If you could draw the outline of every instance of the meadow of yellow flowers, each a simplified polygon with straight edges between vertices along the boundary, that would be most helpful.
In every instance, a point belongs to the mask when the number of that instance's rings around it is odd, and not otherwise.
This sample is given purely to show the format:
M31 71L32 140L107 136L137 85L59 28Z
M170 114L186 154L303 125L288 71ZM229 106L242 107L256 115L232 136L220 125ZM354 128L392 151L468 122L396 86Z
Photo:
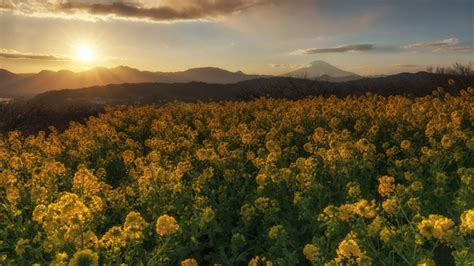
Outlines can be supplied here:
M73 123L65 131L23 136L18 132L11 132L0 141L0 265L315 265L450 265L468 265L474 263L474 88L468 88L455 97L437 90L432 95L415 99L399 96L384 97L375 95L339 99L318 97L293 101L262 98L247 102L201 103L171 103L159 108L123 106L106 109L105 113L88 119L85 124Z

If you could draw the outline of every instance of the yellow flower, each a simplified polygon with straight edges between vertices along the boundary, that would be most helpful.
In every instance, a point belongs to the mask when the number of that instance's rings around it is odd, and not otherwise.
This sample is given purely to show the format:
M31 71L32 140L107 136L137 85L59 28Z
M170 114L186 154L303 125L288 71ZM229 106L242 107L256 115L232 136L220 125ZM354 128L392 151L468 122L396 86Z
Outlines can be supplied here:
M196 151L196 158L199 160L205 161L206 160L215 160L218 158L216 153L215 153L214 149L200 149Z
M360 185L359 185L355 183L351 182L346 186L347 190L347 193L349 197L356 198L360 196L361 192Z
M268 179L266 174L258 174L256 177L256 182L258 186L259 191L263 190L265 186L266 182L267 178Z
M416 265L419 266L434 266L436 265L434 261L433 260L428 258L425 258L423 259L419 261L418 261Z
M25 247L29 242L29 240L27 239L20 238L17 242L15 248L15 253L17 256L22 257L25 252Z
M135 159L135 155L133 151L129 150L122 152L122 159L124 164L127 165L131 164L134 160Z
M303 148L306 152L311 153L312 153L314 148L312 144L313 143L305 143L303 146Z
M105 233L101 240L102 245L107 249L111 247L116 254L120 249L121 248L126 246L126 245L122 229L120 226L113 226Z
M242 217L245 221L250 221L253 217L255 215L256 211L255 207L249 204L243 204L241 208L240 213Z
M183 266L198 266L198 264L196 260L192 258L191 258L181 261L180 265Z
M10 168L15 170L19 170L21 161L19 157L15 156L10 159L9 164Z
M278 239L281 235L285 233L285 230L283 226L281 225L276 225L271 227L268 233L268 237L273 240L274 240Z
M265 146L270 153L270 154L274 155L278 157L281 153L281 149L279 145L274 141L271 140L266 142Z
M37 205L33 212L32 216L33 220L34 220L41 223L44 217L47 213L47 209L45 205L41 204L39 205Z
M209 207L207 207L202 210L201 218L201 222L203 226L204 225L208 223L214 219L214 216L215 214L213 209Z
M6 191L6 196L7 200L11 203L16 203L20 197L20 192L18 188L16 187L8 187Z
M448 149L454 144L454 142L452 138L448 135L444 135L441 140L441 144L443 148Z
M357 149L362 152L366 152L369 151L370 146L370 142L366 139L364 138L357 140L356 144L355 144Z
M176 221L174 217L165 214L159 217L156 222L156 231L160 236L164 236L171 235L175 233L179 230L179 226Z
M396 200L397 199L391 198L387 199L382 203L382 205L383 209L388 213L394 215L398 212L399 206Z
M355 205L354 211L360 216L363 217L370 219L368 218L373 218L375 215L375 210L373 205L371 206L367 200L363 199L360 199Z
M474 231L474 209L464 211L461 215L461 221L460 230L464 233L470 233Z
M341 221L347 221L348 219L352 217L353 211L353 205L349 204L343 204L345 205L341 205L337 210L337 218Z
M102 211L104 207L104 203L102 199L98 196L94 195L95 196L88 197L86 203L87 201L87 205L90 210L98 213Z
M97 177L93 175L91 171L84 167L80 167L80 168L75 174L73 178L73 188L78 194L82 196L85 195L91 196L97 194L101 189L101 185Z
M308 260L311 262L315 262L318 258L320 254L319 251L319 247L313 244L307 244L304 246L303 253L307 260Z
M68 255L66 252L60 252L56 254L54 259L50 266L62 266L66 264L67 263Z
M142 231L144 228L146 224L145 220L144 220L140 214L140 213L132 211L126 217L123 229L128 239L135 240L133 239L138 239L142 238Z
M420 201L416 198L410 198L407 202L408 209L409 207L412 211L416 211L420 210L421 206Z
M331 204L324 208L324 209L322 213L322 216L326 218L332 219L335 218L338 210L334 205Z
M409 150L411 146L411 145L410 141L406 140L403 140L400 145L400 147L404 150Z
M271 207L271 199L266 197L260 197L255 200L255 206L258 210L263 212L267 209Z
M93 232L89 230L85 232L78 232L70 230L70 231L65 233L64 238L72 240L72 241L76 248L88 248L95 249L98 245L99 244L98 239L94 232Z
M391 176L383 176L379 178L379 184L378 191L380 195L384 197L393 192L394 188L394 178Z
M350 239L344 239L339 245L337 251L338 256L346 258L357 257L361 257L363 254L359 247L357 243L354 239L348 238Z
M248 151L246 154L246 156L247 160L251 161L255 159L256 157L255 153L251 151Z
M410 185L410 189L414 192L418 192L423 190L423 184L419 181L415 181Z
M33 219L41 224L47 235L49 240L55 245L62 246L70 243L76 245L82 246L81 236L93 218L91 212L83 202L80 197L72 193L64 193L57 201L46 206L41 204L37 206L33 212ZM95 235L91 234L87 244L95 245Z
M81 266L85 265L92 266L97 266L99 265L98 260L98 255L92 251L90 250L84 250L76 252L73 256L73 257L69 263L69 266Z
M378 216L367 226L368 234L372 237L373 237L380 231L383 220L380 216Z
M312 137L314 142L316 143L323 142L323 139L325 135L325 132L323 128L319 127L314 130L314 133Z
M249 261L248 266L258 266L258 264L260 260L259 256L257 256L253 258Z
M148 153L147 158L150 162L158 162L161 156L159 152L155 151L150 151L152 152Z
M395 233L393 230L388 227L383 227L381 231L380 232L380 236L381 240L385 243L389 242L392 237Z
M418 225L418 228L420 232L425 238L430 239L433 237L439 240L445 240L454 234L454 222L450 219L440 215L429 215L427 219L423 219Z
M241 142L245 145L247 145L251 143L253 139L253 138L251 134L247 133L248 134L244 134L241 139Z
M33 201L36 203L44 203L46 200L48 196L48 192L47 189L41 186L39 186L31 189L30 194L32 202Z

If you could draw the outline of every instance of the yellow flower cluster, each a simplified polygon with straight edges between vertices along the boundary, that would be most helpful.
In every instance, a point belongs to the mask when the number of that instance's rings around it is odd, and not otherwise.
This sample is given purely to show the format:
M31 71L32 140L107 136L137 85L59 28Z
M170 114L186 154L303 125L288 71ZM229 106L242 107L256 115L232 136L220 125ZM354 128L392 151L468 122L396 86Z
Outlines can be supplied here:
M474 122L473 87L453 95L445 92L420 98L397 96L386 97L370 94L343 98L317 97L295 100L262 98L244 102L169 103L158 106L116 106L82 123L73 123L61 132L53 128L27 137L16 131L0 137L0 265L31 265L40 262L45 265L78 265L82 263L112 265L228 265L301 265L310 263L314 265L369 265L412 265L439 260L435 253L441 250L451 250L442 255L460 265L468 265L472 260L474 177Z
M191 258L189 259L188 259L181 261L180 265L183 266L198 266L198 264L196 260Z
M372 263L371 258L367 256L365 251L361 248L357 240L356 233L350 232L338 245L336 253L337 253L337 257L333 260L328 263L328 265L371 265Z
M307 260L314 263L318 258L320 254L320 252L319 247L313 244L307 244L304 246L303 253Z
M460 228L462 232L466 233L470 233L474 232L474 209L469 209L471 210L467 210L461 214L461 223Z
M78 172L76 172L73 178L73 190L74 190L80 195L86 195L91 196L97 194L101 189L101 185L99 182L97 177L92 174L92 172L87 169L83 166L81 166Z
M142 232L146 224L145 220L142 217L139 212L131 211L127 216L123 227L124 234L125 234L127 239L133 240L140 239L143 237Z
M439 240L446 240L454 234L454 222L450 219L440 215L435 215L431 214L433 215L429 215L427 219L423 219L418 226L419 231L425 238L430 239L433 237Z
M350 238L342 241L339 245L337 251L338 256L346 258L357 257L361 257L363 253L355 240Z
M331 205L327 206L323 211L320 216L321 219L326 220L336 219L342 221L346 221L353 217L362 217L368 219L372 218L376 215L375 206L375 202L369 203L366 199L361 199L355 203L349 204L344 204L338 207Z
M90 250L83 250L75 253L72 259L69 263L69 266L80 266L84 265L97 266L99 265L98 256L98 255Z
M156 224L156 232L161 236L166 236L171 235L175 233L179 230L179 226L174 217L164 214L157 219Z
M279 238L284 234L286 233L284 227L281 225L276 225L271 227L268 233L268 237L271 239L275 240Z
M122 249L129 245L135 245L143 240L143 231L146 225L145 221L139 213L134 211L132 211L126 216L125 221L123 226L114 226L109 229L103 236L100 241L100 245L106 250L112 251L114 256L119 256Z
M122 248L126 246L126 242L124 236L122 227L118 226L113 226L104 234L101 240L101 242L102 246L106 249L112 250L115 254L118 254Z
M379 178L379 184L378 191L380 195L384 197L385 196L389 195L394 189L394 178L391 176L383 176Z
M97 238L93 232L85 230L92 221L92 215L88 207L83 202L80 197L72 193L66 193L61 196L57 202L52 203L47 206L41 204L35 208L32 215L34 220L40 224L41 224L47 235L53 245L62 246L71 243L78 247L90 247L95 245Z

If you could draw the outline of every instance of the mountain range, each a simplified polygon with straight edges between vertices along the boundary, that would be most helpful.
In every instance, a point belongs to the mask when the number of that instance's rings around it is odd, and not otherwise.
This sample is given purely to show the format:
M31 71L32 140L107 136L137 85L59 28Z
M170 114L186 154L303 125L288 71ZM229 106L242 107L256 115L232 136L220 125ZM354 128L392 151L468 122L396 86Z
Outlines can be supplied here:
M221 84L229 84L261 78L272 77L267 75L260 75L246 74L240 71L233 72L218 68L212 67L193 68L184 71L174 72L161 72L141 71L137 69L125 66L121 66L113 68L97 67L86 71L78 72L74 72L67 70L54 71L44 70L38 73L24 74L16 74L4 69L0 69L0 97L33 96L40 93L52 90L81 88L93 86L99 86L111 84L155 82L166 83L176 83L199 82ZM314 61L311 65L280 76L313 79L315 80L337 82L353 80L363 78L355 74L339 69L323 61Z
M263 75L249 75L240 71L232 72L213 67L195 68L184 71L176 72L156 72L144 71L124 66L112 68L98 67L82 72L74 72L66 70L56 71L50 71L46 70L33 74L16 74L0 68L0 95L5 97L26 96L30 96L47 91L69 88L70 89L112 84L131 83L155 82L174 83L179 82L183 83L188 82L197 81L209 83L234 83L242 81L264 77Z

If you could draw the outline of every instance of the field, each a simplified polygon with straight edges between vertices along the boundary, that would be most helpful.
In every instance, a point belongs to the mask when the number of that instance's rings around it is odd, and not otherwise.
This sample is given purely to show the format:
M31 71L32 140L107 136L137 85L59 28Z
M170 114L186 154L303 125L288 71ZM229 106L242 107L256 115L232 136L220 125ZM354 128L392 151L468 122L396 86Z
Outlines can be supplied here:
M51 130L24 137L17 131L11 132L0 141L0 265L122 265L299 265L435 265L468 265L474 262L474 89L470 87L457 95L451 95L440 89L425 97L382 96L370 94L357 97L318 97L296 100L262 98L247 102L171 103L159 108L123 106L106 109L105 113L89 118L85 124L73 123L64 131Z

